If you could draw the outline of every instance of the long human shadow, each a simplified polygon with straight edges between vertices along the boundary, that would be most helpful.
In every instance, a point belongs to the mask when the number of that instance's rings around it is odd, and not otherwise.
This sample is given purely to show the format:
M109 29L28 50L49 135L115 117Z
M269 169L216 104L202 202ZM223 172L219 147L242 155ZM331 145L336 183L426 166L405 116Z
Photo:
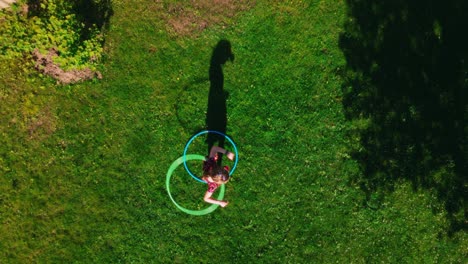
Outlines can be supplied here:
M227 126L227 110L226 101L230 93L224 90L224 76L222 67L228 60L232 61L235 59L231 49L231 43L226 40L220 40L213 50L210 63L209 74L210 85L207 108L206 119L206 128L209 130L214 130L226 134ZM208 154L212 146L216 144L221 147L224 147L225 139L224 137L214 133L208 133L206 141L208 146ZM217 161L221 163L221 158Z
M395 184L403 179L409 180L415 189L427 189L435 191L439 200L444 206L451 224L449 234L467 228L468 127L468 42L464 32L468 25L465 15L468 10L468 1L461 0L445 1L424 0L406 1L347 0L348 12L344 32L340 37L340 46L347 60L343 89L343 104L347 118L351 120L367 119L370 125L357 131L361 148L352 154L359 163L363 173L356 178L371 199L373 193L392 191Z

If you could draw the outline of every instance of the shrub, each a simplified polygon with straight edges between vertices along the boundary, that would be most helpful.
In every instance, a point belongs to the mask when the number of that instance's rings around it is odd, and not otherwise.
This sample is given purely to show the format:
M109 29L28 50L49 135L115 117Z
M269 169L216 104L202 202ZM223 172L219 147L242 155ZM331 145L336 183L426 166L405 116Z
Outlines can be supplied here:
M87 25L79 20L77 14L73 13L74 8L73 1L57 0L42 0L35 4L19 6L13 6L12 10L0 12L0 23L2 24L0 28L0 57L4 57L12 59L25 57L29 59L33 51L37 49L43 54L47 54L50 49L55 49L59 56L54 57L54 62L65 70L70 69L78 69L89 68L94 69L102 56L103 46L103 38L99 28L95 24L91 25Z

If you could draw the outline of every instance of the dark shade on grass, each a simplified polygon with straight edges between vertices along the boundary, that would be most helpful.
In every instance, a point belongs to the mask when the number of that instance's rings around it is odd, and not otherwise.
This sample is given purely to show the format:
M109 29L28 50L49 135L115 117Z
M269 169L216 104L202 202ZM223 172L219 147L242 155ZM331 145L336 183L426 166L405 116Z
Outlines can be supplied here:
M348 0L348 18L344 32L341 36L340 45L347 59L346 82L343 86L344 98L343 103L347 117L353 120L364 118L369 120L369 126L358 132L363 148L352 155L360 162L363 173L359 179L370 200L376 190L392 190L400 179L407 179L412 182L414 189L429 189L435 191L439 200L443 203L451 224L450 233L467 229L468 167L468 39L461 36L460 29L468 27L466 16L468 9L468 3L462 0L448 1L360 1Z
M226 100L230 93L224 90L224 76L222 66L228 61L234 61L234 56L231 50L231 43L226 40L220 40L214 49L211 59L209 71L210 88L208 98L208 103L206 117L206 128L209 130L214 130L226 134L227 128L227 104ZM216 133L210 133L207 135L208 153L213 145L217 142L219 147L224 147L225 138ZM220 158L218 162L222 162Z

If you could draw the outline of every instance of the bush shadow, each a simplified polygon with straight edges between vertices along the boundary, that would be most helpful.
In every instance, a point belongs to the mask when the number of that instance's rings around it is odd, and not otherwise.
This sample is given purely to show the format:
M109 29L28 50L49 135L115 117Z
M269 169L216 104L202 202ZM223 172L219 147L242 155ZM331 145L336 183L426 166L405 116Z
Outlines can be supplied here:
M451 224L449 233L467 229L467 209L468 119L468 42L463 32L468 26L465 14L468 9L468 2L462 0L444 1L405 1L347 0L348 13L344 31L340 36L340 45L347 62L343 87L343 104L347 119L352 120L368 120L366 128L356 129L361 142L353 155L360 165L363 173L354 180L359 182L369 198L377 191L391 192L395 184L402 179L410 181L415 189L432 189L444 206Z
M224 90L224 76L222 67L228 60L232 62L234 61L234 56L231 49L231 43L226 40L220 40L213 50L210 62L209 73L210 86L208 98L206 117L206 130L214 130L226 134L227 126L227 108L226 101L230 93ZM224 147L225 139L224 137L213 133L208 133L206 141L208 145L208 153L213 145L217 142L219 147ZM221 164L221 158L217 161Z

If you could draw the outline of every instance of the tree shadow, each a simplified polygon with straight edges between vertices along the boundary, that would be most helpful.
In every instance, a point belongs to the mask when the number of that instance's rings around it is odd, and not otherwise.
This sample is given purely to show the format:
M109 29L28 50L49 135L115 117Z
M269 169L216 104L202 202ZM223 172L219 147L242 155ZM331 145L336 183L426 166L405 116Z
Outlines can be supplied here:
M467 211L468 117L468 42L464 32L468 25L465 14L468 10L468 2L463 0L441 1L407 1L347 0L348 16L345 25L345 30L340 37L340 46L346 58L347 64L343 89L344 98L343 103L347 118L351 120L368 120L369 124L366 128L357 130L361 148L352 154L362 168L362 173L357 179L370 198L377 191L392 191L395 184L402 179L409 180L415 189L421 188L434 190L439 200L444 206L451 224L449 233L467 229Z
M227 110L226 101L230 93L224 90L224 76L222 66L229 60L234 62L234 55L231 49L231 43L226 40L220 40L217 44L213 51L211 58L209 72L210 87L209 91L207 108L206 119L206 128L209 130L215 130L226 134L227 126ZM208 133L206 141L208 145L208 153L213 145L217 142L219 147L224 147L225 139L224 137L214 133ZM217 161L221 164L221 158Z
M85 29L90 29L94 24L101 31L109 29L110 19L113 14L113 10L111 0L74 0L74 11L78 16L80 21L85 24ZM81 36L85 39L87 38L90 32L86 32Z

